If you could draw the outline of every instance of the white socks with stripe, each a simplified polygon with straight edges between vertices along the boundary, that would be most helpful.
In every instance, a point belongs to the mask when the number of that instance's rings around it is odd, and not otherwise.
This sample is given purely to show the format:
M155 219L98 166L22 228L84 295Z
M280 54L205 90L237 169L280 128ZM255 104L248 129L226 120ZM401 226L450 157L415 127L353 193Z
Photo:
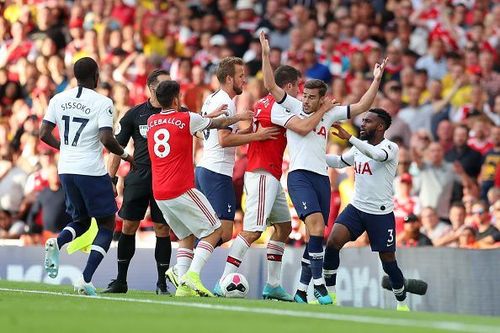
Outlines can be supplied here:
M178 277L182 277L188 270L193 260L193 251L189 249L185 248L179 248L177 252L176 259L177 257L177 262L175 266L178 276Z
M282 259L284 251L285 243L277 241L271 240L267 244L267 252L268 274L268 281L267 283L273 287L277 287L281 281L281 273Z
M234 240L229 253L221 280L226 276L237 271L246 253L250 246L250 244L240 235L238 235L235 240Z
M214 250L214 247L209 243L205 241L199 241L199 242L194 252L194 255L192 263L188 271L192 271L196 273L200 274L201 270L208 260L212 254Z

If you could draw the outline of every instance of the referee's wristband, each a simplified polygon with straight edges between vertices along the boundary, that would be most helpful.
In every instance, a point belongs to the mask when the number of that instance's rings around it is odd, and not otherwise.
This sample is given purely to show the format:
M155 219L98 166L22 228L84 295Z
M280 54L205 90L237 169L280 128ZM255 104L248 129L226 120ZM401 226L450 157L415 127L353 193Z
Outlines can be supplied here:
M112 177L111 176L112 183L115 185L117 185L118 179L118 177L116 176Z
M129 156L129 154L124 150L123 154L120 155L121 159L127 159Z

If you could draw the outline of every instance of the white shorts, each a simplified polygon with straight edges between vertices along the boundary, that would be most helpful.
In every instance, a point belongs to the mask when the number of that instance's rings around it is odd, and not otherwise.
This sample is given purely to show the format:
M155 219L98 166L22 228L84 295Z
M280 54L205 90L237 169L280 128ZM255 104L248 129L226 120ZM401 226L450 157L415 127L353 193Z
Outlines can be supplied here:
M221 226L221 224L214 210L204 195L199 190L192 188L180 196L169 200L156 200L159 207L162 212L165 219L175 234L181 240L193 234L199 239L206 237L212 233Z
M264 171L257 171L253 172L245 172L244 180L246 197L246 209L243 222L243 231L264 231L268 224L282 223L291 221L290 213L285 194L280 182L273 176L269 173Z

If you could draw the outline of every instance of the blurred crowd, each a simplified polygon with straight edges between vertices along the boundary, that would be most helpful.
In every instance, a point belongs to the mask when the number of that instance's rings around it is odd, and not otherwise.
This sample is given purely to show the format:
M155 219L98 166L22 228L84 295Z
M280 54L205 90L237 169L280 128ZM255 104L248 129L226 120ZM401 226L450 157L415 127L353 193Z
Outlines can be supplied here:
M395 211L399 246L449 246L467 248L489 248L498 245L500 222L500 61L500 5L492 0L322 0L73 0L7 0L0 2L0 238L21 238L25 244L36 244L60 230L70 220L64 210L64 197L57 175L57 153L37 141L39 125L51 96L75 84L71 66L79 57L91 56L100 64L100 82L97 91L114 99L117 120L132 106L147 100L146 77L153 68L166 68L181 85L184 104L192 111L199 112L204 98L219 87L213 72L221 58L232 55L244 58L248 75L244 93L235 98L238 110L251 109L256 101L266 95L261 74L261 52L257 34L263 29L270 39L272 67L287 63L301 70L304 79L322 79L330 85L329 95L344 104L357 102L370 85L374 64L389 56L381 90L374 105L386 109L394 119L386 137L400 144L398 176L395 183ZM348 203L353 193L354 171L348 168L330 171L332 194L328 233L338 212ZM243 178L246 162L246 147L239 147L233 180L239 197L243 196ZM299 245L306 241L304 228L290 205L294 218L290 244ZM339 153L348 148L346 143L332 137L328 152ZM240 230L245 204L243 199L235 226L235 234ZM356 134L360 119L343 124ZM145 232L153 229L147 217L140 228ZM362 236L353 246L365 246L369 240ZM196 159L200 159L202 142L198 141ZM119 175L127 175L127 165L122 165ZM286 178L287 160L283 166Z

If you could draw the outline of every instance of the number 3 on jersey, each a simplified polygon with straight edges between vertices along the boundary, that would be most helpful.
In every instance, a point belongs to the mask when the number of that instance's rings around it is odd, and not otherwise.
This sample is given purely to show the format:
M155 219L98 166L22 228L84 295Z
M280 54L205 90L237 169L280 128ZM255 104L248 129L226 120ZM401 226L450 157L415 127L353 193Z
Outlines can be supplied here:
M154 152L156 156L160 158L164 158L169 155L170 151L170 146L168 143L169 137L170 139L170 134L168 130L164 128L157 130L154 134L153 139L154 137Z

